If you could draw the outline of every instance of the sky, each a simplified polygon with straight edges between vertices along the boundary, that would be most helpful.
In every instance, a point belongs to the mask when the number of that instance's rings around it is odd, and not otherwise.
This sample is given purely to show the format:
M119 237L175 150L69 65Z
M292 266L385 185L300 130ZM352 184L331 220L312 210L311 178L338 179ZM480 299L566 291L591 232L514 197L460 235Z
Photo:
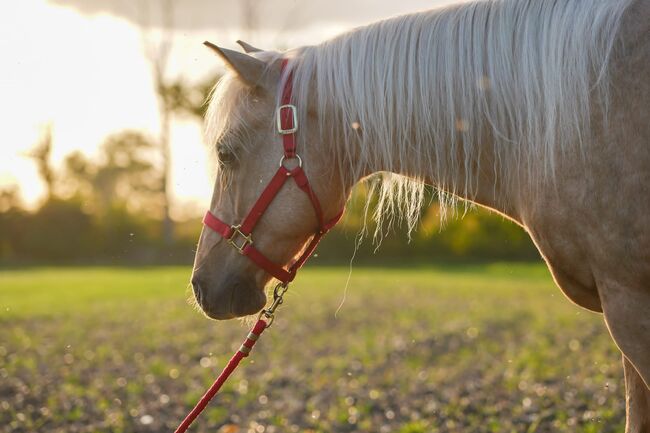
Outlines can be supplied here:
M172 3L174 27L168 73L168 79L183 78L191 83L213 74L223 67L215 56L201 44L206 39L233 49L237 39L243 39L261 48L276 49L316 43L357 26L395 15L433 8L445 0L194 0L22 0L2 3L0 13L0 189L18 184L22 200L31 207L37 206L45 191L33 163L25 154L37 143L45 125L50 125L53 133L53 163L58 168L68 153L78 150L89 156L96 156L103 140L110 134L133 128L155 137L159 129L157 98L152 83L151 65L143 53L146 46L159 40L162 3ZM212 186L206 148L202 143L201 123L188 119L174 119L171 139L172 159L171 188L174 199L173 216L188 212L198 214L209 202ZM249 2L255 11L248 19L255 27L255 31L245 31L243 8Z

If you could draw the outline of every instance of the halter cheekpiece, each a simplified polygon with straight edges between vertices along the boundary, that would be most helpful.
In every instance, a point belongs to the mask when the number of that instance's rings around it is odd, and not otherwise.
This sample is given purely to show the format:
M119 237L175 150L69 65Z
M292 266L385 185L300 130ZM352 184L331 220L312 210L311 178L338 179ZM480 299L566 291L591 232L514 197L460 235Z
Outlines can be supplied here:
M291 71L287 76L281 97L280 105L276 110L277 133L282 137L284 153L279 163L278 169L245 218L240 224L230 225L222 221L208 210L203 220L205 225L226 239L231 246L285 285L294 280L297 271L305 262L313 252L321 239L339 220L343 214L343 210L326 223L319 200L310 185L307 177L302 167L303 162L296 151L298 123L297 107L291 103L293 75ZM293 179L297 186L306 193L313 207L318 221L319 227L299 257L286 268L270 260L254 246L252 233L256 225L271 203L289 178ZM288 59L282 59L281 71L285 71ZM288 168L291 164L295 168Z

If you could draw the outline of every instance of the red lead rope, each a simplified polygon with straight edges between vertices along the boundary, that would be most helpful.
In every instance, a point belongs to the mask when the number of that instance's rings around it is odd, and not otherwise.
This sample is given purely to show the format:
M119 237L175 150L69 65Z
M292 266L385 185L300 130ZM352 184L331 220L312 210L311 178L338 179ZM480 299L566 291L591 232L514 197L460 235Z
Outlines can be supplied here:
M247 357L263 332L267 328L273 323L275 311L283 302L283 297L289 287L285 284L279 284L274 288L273 295L273 302L269 307L261 312L258 320L239 349L231 359L216 380L186 417L175 431L175 433L185 433L189 427L205 408L210 401L218 392L225 382L237 367L243 358Z
M249 333L246 339L240 348L231 359L213 384L207 391L175 431L175 433L184 433L204 409L210 401L218 392L222 386L234 371L242 359L248 356L263 331L268 327L269 323L260 318Z

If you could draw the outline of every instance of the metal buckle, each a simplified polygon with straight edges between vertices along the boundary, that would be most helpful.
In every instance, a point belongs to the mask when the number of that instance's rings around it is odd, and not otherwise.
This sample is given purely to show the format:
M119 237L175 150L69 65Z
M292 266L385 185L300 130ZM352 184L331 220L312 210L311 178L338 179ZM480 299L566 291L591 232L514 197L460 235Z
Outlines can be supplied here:
M278 133L283 135L295 133L297 131L298 127L297 109L294 105L290 104L286 104L278 107L276 112L276 116L277 126ZM282 125L282 116L281 114L283 109L287 109L291 110L292 118L293 124L292 122L293 127L288 129L284 129Z
M244 248L249 245L253 244L253 241L251 235L245 235L240 229L241 225L234 225L230 227L233 231L228 241L235 249L237 249L240 254L244 255ZM238 236L244 239L241 245L238 245L235 238Z

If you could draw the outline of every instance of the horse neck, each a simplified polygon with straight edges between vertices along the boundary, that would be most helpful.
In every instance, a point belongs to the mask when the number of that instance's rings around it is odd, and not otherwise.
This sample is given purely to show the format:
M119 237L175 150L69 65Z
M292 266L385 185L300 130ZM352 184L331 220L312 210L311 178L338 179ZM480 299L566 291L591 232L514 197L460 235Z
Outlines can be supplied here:
M422 120L423 107L406 107L399 110L419 111L420 116L406 116L408 125L391 122L390 107L376 107L377 99L365 101L366 106L356 104L353 108L342 106L355 96L353 89L342 89L318 88L314 74L306 72L298 83L298 99L305 105L301 121L310 124L308 131L317 131L321 136L303 136L305 142L325 142L318 155L331 155L330 167L338 167L345 184L350 187L370 175L381 172L389 172L431 185L445 192L495 210L519 222L518 207L519 197L524 196L529 176L524 164L511 164L512 159L500 160L488 121L476 122L484 125L480 131L471 130L462 117L451 118L442 104L432 114L438 118ZM351 80L329 80L329 85L341 86ZM355 120L350 116L377 116L370 121ZM328 90L336 94L351 95L347 98L333 98L326 94ZM509 175L503 176L505 166ZM445 83L434 83L439 87ZM318 113L310 117L308 113Z
M416 179L464 199L498 211L517 220L517 207L515 203L518 192L511 190L521 183L503 183L497 174L495 167L493 144L492 140L484 137L476 148L479 154L471 156L476 162L472 164L454 164L450 168L449 159L432 160L427 164L422 164L430 157L428 152L415 152L404 160L403 164L385 167L378 167L374 171L386 171ZM463 146L454 146L457 160L461 160L465 157L460 150ZM444 143L429 143L430 146L452 146ZM399 144L392 143L396 153L400 151ZM448 152L439 152L443 154Z
M464 160L462 143L449 144L446 140L422 143L415 149L404 149L403 143L397 140L387 141L376 147L370 146L362 140L350 137L359 134L372 134L372 131L363 130L363 125L344 125L335 109L325 115L324 130L333 132L323 140L331 146L325 154L333 155L332 166L339 168L347 179L346 183L351 186L374 174L386 172L398 175L433 186L444 192L495 210L516 221L520 221L519 212L520 197L526 194L527 176L523 167L512 167L516 172L506 181L498 176L497 162L495 159L494 144L489 131L484 131L477 135L479 142L475 147L477 154L468 156L473 162L468 164ZM421 125L414 124L412 134L416 138ZM397 131L392 131L388 125L388 136L395 136ZM434 146L446 146L443 150Z

